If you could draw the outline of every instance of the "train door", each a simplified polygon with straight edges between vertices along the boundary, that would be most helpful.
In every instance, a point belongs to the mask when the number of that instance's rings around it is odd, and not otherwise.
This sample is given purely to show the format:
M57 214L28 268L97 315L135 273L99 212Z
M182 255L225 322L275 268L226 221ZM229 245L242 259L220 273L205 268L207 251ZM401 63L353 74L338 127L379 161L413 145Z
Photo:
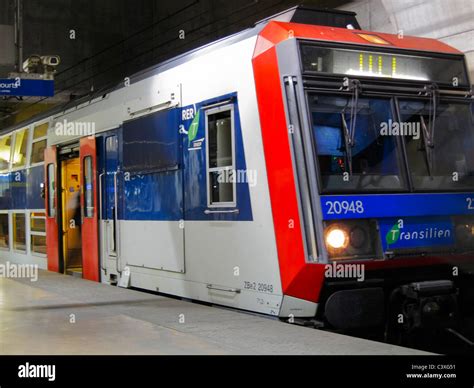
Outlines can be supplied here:
M49 271L59 272L63 272L63 267L59 259L60 241L59 224L57 192L58 174L57 175L58 167L57 149L56 146L45 148L44 161L45 175L45 199L46 221L47 259Z
M80 182L81 186L80 197L80 201L82 221L82 234L83 266L83 278L89 280L100 281L99 264L99 244L98 221L98 209L99 209L97 197L97 160L96 137L87 137L80 140L80 148L79 152L80 164Z
M45 151L45 174L46 180L45 193L46 223L48 270L78 276L88 280L99 281L98 221L97 206L96 153L95 138L82 138L79 145L62 147L59 151L56 146L48 147Z
M80 165L77 147L71 146L59 148L52 146L45 149L45 193L46 227L47 250L48 270L82 277L82 249L80 203Z
M99 175L101 190L100 188L102 198L101 203L103 207L101 216L102 220L102 229L101 250L103 261L102 267L107 269L107 263L113 262L111 264L117 268L118 234L117 190L118 158L118 138L116 134L104 137L103 172Z
M60 169L61 207L60 212L61 216L62 256L62 265L64 273L75 276L82 277L83 268L82 257L82 234L80 196L80 163L79 156L76 149L76 151L64 153L60 151Z

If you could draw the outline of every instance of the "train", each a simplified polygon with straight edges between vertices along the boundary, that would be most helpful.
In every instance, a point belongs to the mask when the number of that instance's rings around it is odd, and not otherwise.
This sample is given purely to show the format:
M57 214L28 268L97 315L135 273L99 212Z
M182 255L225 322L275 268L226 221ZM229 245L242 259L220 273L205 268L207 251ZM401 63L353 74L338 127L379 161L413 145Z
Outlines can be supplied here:
M60 106L4 130L0 138L0 260L36 264L41 268L115 286L129 287L262 314L290 321L316 322L328 328L345 331L376 327L391 335L432 327L454 328L474 314L474 102L465 55L439 40L362 30L353 12L296 7L256 23L253 27L171 59L129 77L115 87Z

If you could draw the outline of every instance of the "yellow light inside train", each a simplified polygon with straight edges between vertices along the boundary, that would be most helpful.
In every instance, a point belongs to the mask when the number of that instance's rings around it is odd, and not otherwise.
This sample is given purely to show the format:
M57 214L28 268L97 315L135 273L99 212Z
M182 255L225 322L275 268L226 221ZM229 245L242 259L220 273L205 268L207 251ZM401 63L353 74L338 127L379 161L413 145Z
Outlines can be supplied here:
M10 152L8 151L0 151L0 159L6 162L9 162L10 160Z
M373 56L371 55L369 55L369 71L372 72L373 70Z
M383 70L383 60L382 56L379 56L378 59L378 70L379 74L382 74Z
M347 246L349 242L349 237L347 233L347 232L340 228L336 227L329 230L326 235L326 242L328 246L329 247L335 249L339 249L347 247Z
M397 66L397 60L394 56L392 59L392 75L396 74Z
M359 67L360 71L363 71L364 69L364 58L363 54L360 54L359 57Z

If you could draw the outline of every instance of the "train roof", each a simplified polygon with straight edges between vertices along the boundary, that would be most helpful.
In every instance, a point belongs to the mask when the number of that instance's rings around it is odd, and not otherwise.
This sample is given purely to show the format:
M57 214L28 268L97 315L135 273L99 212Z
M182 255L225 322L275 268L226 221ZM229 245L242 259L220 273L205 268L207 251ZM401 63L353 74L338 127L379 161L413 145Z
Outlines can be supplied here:
M430 53L434 53L463 55L462 52L442 42L435 39L382 33L372 31L304 24L280 22L281 21L270 21L259 35L273 45L288 38L290 31L292 36L299 39L306 39L316 41L347 44L376 47L384 50L389 49L395 49Z
M206 53L238 42L257 35L261 38L257 44L254 55L255 56L282 41L288 39L289 31L296 38L316 41L376 47L383 49L395 49L420 52L464 55L461 51L435 39L382 33L360 29L354 12L324 9L304 6L297 6L257 22L254 26L234 34L191 50L136 73L130 77L132 84L180 65ZM26 126L82 104L96 99L111 93L124 87L122 82L109 88L96 91L82 97L57 106L1 131L1 135ZM341 26L347 22L351 24L350 28Z

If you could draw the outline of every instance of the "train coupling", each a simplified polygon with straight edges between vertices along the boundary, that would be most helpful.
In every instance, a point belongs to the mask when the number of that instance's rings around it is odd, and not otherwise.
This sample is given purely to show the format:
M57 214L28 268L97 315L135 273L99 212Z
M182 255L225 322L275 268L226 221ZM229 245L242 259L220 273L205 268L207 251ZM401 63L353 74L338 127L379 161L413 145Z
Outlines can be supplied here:
M458 290L452 281L448 280L435 280L431 281L416 282L404 285L398 288L399 293L402 297L402 310L404 318L403 322L405 330L410 331L417 328L428 328L451 327L455 324L458 313Z

